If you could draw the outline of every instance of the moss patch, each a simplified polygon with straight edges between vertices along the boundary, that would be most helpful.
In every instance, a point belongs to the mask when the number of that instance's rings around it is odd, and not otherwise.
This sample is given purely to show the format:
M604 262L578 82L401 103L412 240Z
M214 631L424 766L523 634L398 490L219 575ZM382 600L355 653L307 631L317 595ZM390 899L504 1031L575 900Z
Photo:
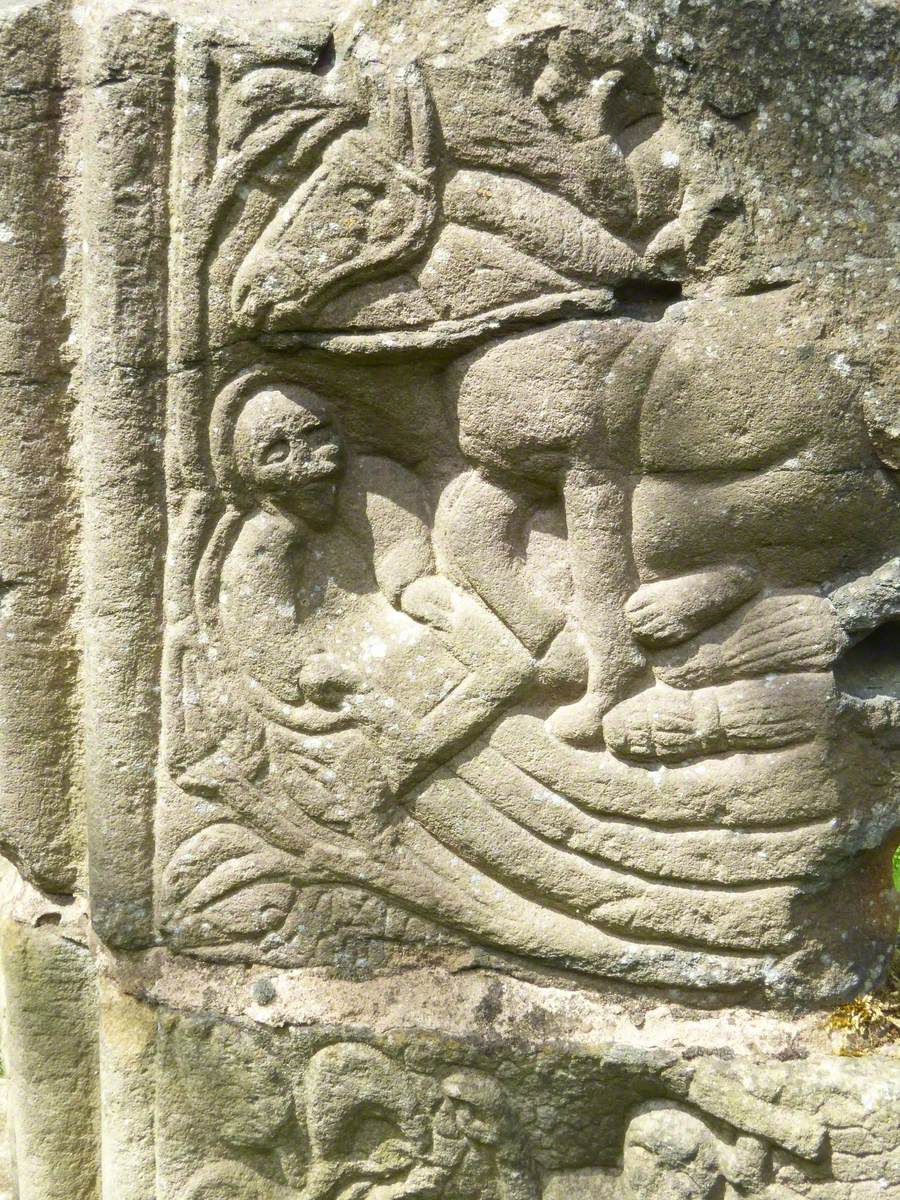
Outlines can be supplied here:
M888 976L883 986L870 994L859 998L837 1009L828 1017L828 1027L837 1037L839 1054L851 1056L861 1056L886 1046L896 1045L900 1048L900 945L898 945Z

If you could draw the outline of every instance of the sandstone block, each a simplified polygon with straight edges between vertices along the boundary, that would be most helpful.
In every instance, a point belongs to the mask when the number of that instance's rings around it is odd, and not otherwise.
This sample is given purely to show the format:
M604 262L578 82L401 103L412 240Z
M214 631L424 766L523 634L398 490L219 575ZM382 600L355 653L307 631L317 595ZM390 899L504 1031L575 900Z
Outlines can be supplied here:
M477 1L27 0L0 6L0 848L13 865L1 909L10 1121L19 1200L702 1200L869 1200L900 1187L900 1067L885 1017L870 1058L838 1055L826 1029L834 1008L884 993L900 916L890 868L900 831L900 438L891 265L898 199L893 58L900 16L890 1Z

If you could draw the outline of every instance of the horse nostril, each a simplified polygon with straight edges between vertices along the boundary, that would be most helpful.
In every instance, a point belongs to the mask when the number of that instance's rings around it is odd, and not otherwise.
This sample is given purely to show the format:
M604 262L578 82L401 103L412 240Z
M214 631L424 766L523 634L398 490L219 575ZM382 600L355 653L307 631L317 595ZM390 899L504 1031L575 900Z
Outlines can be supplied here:
M241 325L257 328L265 326L269 320L280 289L275 286L271 277L263 274L259 269L259 265L252 257L241 266L236 275L232 286L231 303L233 314Z

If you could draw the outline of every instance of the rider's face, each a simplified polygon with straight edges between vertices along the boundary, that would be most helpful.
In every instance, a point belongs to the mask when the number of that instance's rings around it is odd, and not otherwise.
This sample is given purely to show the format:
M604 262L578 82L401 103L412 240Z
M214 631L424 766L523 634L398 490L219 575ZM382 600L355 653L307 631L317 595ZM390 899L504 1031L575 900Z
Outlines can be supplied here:
M235 457L241 477L259 499L266 499L316 525L326 524L333 517L344 460L344 447L330 408L325 400L304 389L287 385L274 385L250 398L238 419L234 440Z

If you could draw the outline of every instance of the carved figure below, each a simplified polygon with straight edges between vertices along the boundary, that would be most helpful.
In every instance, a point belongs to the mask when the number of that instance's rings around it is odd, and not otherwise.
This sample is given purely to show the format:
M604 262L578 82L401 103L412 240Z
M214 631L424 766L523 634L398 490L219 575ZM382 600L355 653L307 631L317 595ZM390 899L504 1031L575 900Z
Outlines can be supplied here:
M806 1191L807 1176L819 1180L827 1173L830 1147L826 1126L812 1098L790 1088L795 1069L730 1063L715 1055L681 1059L679 1072L662 1073L654 1053L632 1060L627 1079L584 1056L555 1062L548 1074L553 1083L536 1111L534 1082L508 1074L510 1048L504 1048L501 1069L491 1057L479 1068L442 1060L449 1047L416 1043L415 1060L362 1041L331 1041L299 1061L289 1052L281 1058L250 1029L207 1029L202 1018L175 1019L170 1035L190 1066L220 1085L212 1105L227 1109L227 1119L211 1141L217 1158L193 1173L178 1200L213 1200L219 1196L281 1200L716 1200L787 1195L775 1178L787 1161L790 1177ZM209 1117L209 1098L193 1077L186 1086L195 1117ZM573 1171L552 1169L577 1145L576 1157L607 1164ZM581 1078L577 1097L558 1086L575 1069ZM572 1128L572 1106L589 1118L586 1129ZM609 1111L610 1095L622 1110ZM800 1067L801 1078L816 1067Z
M357 783L359 821L372 819L373 797L388 787L394 795L425 765L441 759L472 736L518 688L531 670L531 659L488 611L435 574L422 488L413 473L389 459L349 453L330 406L321 397L289 383L248 376L223 394L213 418L215 462L233 503L214 534L198 580L198 594L209 598L207 637L221 649L246 702L281 729L277 753L289 755L283 770L327 784L332 776L317 752L328 753L318 736L329 732L351 759L367 762L365 777L375 789L371 795ZM320 816L346 820L331 804Z
M539 1176L526 1142L500 1085L487 1074L466 1068L449 1074L437 1084L407 1069L370 1045L343 1042L320 1049L310 1061L302 1084L304 1106L299 1115L309 1141L309 1161L302 1188L280 1185L233 1161L213 1163L195 1174L181 1200L212 1200L221 1196L265 1200L541 1200Z
M760 1140L749 1135L739 1136L731 1145L714 1133L706 1120L670 1102L651 1102L638 1110L632 1118L625 1137L623 1170L620 1186L620 1200L715 1200L727 1185L739 1188L738 1195L764 1185L767 1173L768 1147Z

